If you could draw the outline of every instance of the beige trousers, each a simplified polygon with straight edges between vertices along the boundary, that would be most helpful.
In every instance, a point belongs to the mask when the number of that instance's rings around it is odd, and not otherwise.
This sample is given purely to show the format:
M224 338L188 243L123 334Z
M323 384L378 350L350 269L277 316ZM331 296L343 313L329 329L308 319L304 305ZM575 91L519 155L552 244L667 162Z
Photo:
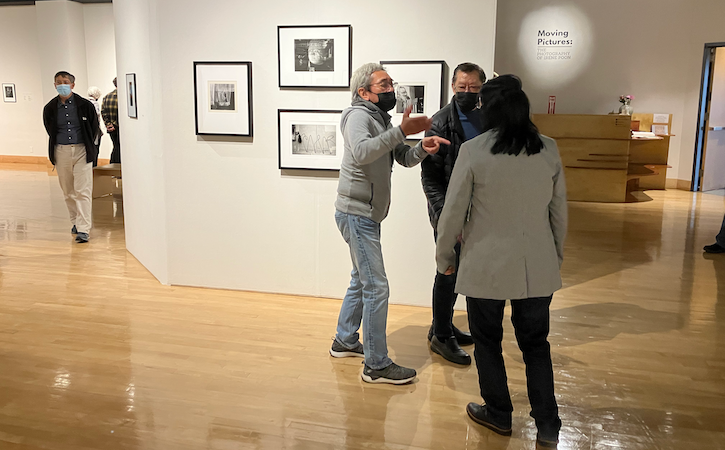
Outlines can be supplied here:
M76 226L78 232L89 233L92 225L92 205L93 171L92 163L86 161L86 152L84 144L75 144L73 145L56 145L55 150L56 168L60 185L64 195L72 224Z

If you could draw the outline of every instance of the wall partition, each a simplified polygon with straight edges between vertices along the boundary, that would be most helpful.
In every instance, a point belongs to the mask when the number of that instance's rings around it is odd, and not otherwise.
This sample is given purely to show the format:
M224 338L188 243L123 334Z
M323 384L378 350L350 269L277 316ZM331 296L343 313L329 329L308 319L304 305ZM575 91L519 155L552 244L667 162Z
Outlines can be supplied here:
M451 69L464 60L479 63L488 74L493 70L496 1L420 1L412 9L409 2L395 0L369 12L356 3L325 0L307 2L303 8L294 0L282 0L274 4L225 0L198 2L190 0L115 0L114 5L119 73L135 73L138 96L138 118L129 118L124 104L120 109L124 159L124 194L128 248L162 283L342 298L347 285L351 266L348 250L336 227L333 215L338 178L336 171L283 170L278 167L278 110L341 110L350 105L350 90L336 87L280 88L278 61L278 26L351 25L352 31L351 69L370 61L444 60ZM390 216L382 224L382 241L393 303L429 306L435 269L433 237L420 180L420 168L394 167ZM194 62L252 62L253 136L200 136L195 134ZM234 80L223 80L224 98L217 107L230 108L228 92L240 85ZM298 67L311 67L301 54ZM309 45L310 36L300 36L299 43ZM323 53L330 43L315 43ZM462 39L461 30L470 31Z

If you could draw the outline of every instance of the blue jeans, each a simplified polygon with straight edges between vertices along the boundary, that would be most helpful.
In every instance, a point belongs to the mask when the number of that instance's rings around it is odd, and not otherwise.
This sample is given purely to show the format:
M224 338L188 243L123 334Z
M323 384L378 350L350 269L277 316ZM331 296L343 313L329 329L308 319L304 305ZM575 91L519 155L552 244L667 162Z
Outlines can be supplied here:
M386 331L389 292L389 288L384 266L380 241L380 224L366 217L336 211L335 218L338 227L344 239L349 245L353 266L350 285L343 300L338 320L336 340L344 346L351 348L356 345L359 339L358 331L362 320L365 364L372 369L382 369L391 364L392 360L388 357Z

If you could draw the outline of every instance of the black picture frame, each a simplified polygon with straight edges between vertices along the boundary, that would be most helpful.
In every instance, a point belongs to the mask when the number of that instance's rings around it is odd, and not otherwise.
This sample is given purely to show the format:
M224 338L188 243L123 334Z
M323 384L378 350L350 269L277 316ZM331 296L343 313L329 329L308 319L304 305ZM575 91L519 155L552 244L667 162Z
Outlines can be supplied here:
M130 73L126 75L126 83L125 87L127 100L127 113L130 118L138 118L138 101L136 79L136 73Z
M194 85L195 133L200 136L224 136L253 137L253 116L252 61L193 61ZM218 95L224 95L224 101L220 101Z
M7 103L17 103L17 94L16 89L14 83L2 83L2 91L3 101Z
M277 30L278 56L278 86L282 88L303 89L326 89L349 88L352 71L352 25L278 25ZM320 65L324 68L313 70L311 61L307 60L310 70L300 68L300 59L306 56L299 54L299 45L304 45L305 41L310 48L312 41L316 41L320 47L327 47L327 41L334 45L331 56L321 58ZM329 64L335 66L330 70Z
M283 170L306 170L339 171L344 153L344 142L341 131L340 120L343 110L293 109L278 109L278 169ZM335 155L329 154L329 146L325 148L325 140L322 138L319 154L294 154L293 144L285 145L285 138L294 138L286 141L291 142L295 137L291 129L289 134L285 125L301 122L309 122L304 125L335 126L335 138L334 143ZM320 120L324 117L329 117L329 120ZM328 150L328 154L324 154L324 150ZM304 143L301 138L298 143ZM313 139L312 145L316 144Z

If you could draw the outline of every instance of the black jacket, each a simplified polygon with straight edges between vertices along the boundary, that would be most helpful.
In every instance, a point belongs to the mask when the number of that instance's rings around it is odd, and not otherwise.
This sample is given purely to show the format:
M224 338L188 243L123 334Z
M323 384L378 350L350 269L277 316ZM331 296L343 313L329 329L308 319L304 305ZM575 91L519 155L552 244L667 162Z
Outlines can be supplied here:
M449 104L445 106L433 116L431 129L426 132L426 136L437 135L450 141L451 145L441 145L439 151L434 155L430 155L421 162L422 171L421 175L423 188L427 198L428 209L431 225L437 230L438 220L444 205L445 198L452 171L461 145L465 142L465 135L458 115L458 111L454 97Z
M98 156L98 151L94 143L97 134L100 130L98 118L94 105L89 101L73 92L73 100L76 102L79 122L81 125L81 135L86 151L86 162L94 162ZM45 128L49 136L49 142L48 155L52 164L55 165L55 156L54 152L56 144L57 134L57 111L60 98L57 96L46 104L43 110L43 120Z

